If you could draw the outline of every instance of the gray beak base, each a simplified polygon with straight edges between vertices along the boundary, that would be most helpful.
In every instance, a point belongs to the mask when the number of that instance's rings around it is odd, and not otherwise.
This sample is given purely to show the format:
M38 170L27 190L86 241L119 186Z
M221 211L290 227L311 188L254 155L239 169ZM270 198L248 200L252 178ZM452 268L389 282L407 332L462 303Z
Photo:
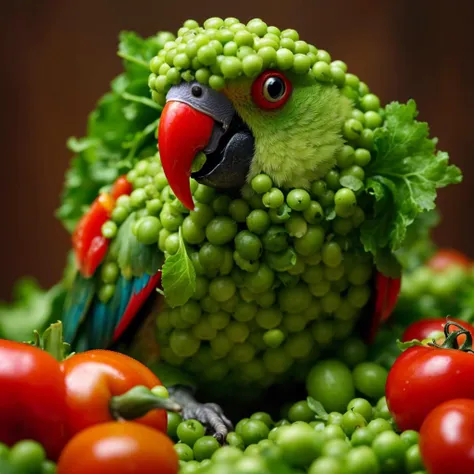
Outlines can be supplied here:
M194 81L189 83L185 82L171 88L167 95L167 101L177 101L182 102L213 118L215 123L211 139L203 151L207 158L206 162L200 170L190 175L198 182L217 189L236 189L244 186L254 153L254 138L250 130L238 115L229 99L222 93Z

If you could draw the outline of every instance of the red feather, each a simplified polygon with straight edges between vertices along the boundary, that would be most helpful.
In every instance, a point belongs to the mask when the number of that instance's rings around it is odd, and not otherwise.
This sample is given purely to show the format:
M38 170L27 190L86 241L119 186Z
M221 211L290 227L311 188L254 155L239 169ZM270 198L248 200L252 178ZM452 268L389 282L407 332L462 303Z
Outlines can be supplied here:
M150 280L146 286L137 294L132 295L118 326L116 328L113 337L113 342L115 342L123 333L132 321L153 290L157 288L161 279L161 270L159 270Z
M375 337L381 323L387 320L395 308L400 290L401 283L401 279L393 279L377 272L375 284L375 289L376 293L374 311L372 315L371 324L367 340L367 342L372 343Z

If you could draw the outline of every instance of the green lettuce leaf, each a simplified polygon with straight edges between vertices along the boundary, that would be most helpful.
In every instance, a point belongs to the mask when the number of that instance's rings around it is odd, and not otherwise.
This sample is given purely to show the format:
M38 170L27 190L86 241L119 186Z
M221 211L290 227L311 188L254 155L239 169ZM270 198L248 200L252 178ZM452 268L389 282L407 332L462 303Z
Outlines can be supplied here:
M188 255L181 231L181 226L179 232L179 245L178 250L175 254L167 256L162 269L162 283L164 295L168 304L173 308L185 304L191 297L194 293L196 288L196 274L194 266Z
M16 283L14 290L14 300L12 304L4 303L0 303L0 337L21 342L32 339L34 330L41 331L45 328L53 321L61 319L61 314L64 302L66 290L61 282L48 290L44 290L37 284L35 280L28 278L24 278Z
M449 158L447 153L436 150L436 139L430 139L428 124L415 120L418 114L415 102L411 99L407 104L391 103L386 108L384 126L376 130L374 134L375 157L366 170L366 183L365 190L373 199L373 211L361 227L361 239L365 249L376 256L387 251L394 252L402 248L406 238L408 229L420 214L434 209L438 189L462 181L461 171L456 166L448 164ZM384 266L378 268L384 272Z
M100 99L95 110L89 115L86 136L82 138L69 138L68 148L75 154L67 171L62 197L61 204L56 214L67 230L72 231L77 222L100 191L107 190L116 178L130 170L139 158L156 153L156 132L161 111L161 107L151 100L148 80L150 72L148 65L150 61L170 38L170 33L164 32L148 38L143 38L132 32L121 32L118 53L123 60L124 71L111 82L111 90Z

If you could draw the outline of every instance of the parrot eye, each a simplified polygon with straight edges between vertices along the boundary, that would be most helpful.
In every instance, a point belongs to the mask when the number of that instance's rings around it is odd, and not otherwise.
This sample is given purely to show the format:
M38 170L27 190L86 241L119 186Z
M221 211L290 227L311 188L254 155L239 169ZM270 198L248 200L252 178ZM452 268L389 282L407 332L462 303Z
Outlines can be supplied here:
M252 97L257 106L266 110L276 109L282 107L287 101L291 95L292 87L291 83L280 71L264 71L254 82L252 86Z

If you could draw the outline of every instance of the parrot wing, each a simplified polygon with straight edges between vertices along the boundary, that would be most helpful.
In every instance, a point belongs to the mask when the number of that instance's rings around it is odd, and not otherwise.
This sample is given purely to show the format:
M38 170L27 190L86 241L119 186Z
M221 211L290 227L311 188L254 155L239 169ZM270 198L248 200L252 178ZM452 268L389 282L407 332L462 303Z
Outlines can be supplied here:
M110 196L100 195L80 221L73 235L73 243L78 269L71 289L66 300L63 316L64 336L76 352L96 348L105 348L117 341L137 315L140 309L160 283L161 275L160 269L165 257L156 245L146 245L139 242L132 231L132 226L137 218L136 212L132 212L123 223L113 239L106 239L102 234L102 226L110 217L117 194ZM111 262L118 266L118 274L115 283L103 283L101 275L101 266Z

